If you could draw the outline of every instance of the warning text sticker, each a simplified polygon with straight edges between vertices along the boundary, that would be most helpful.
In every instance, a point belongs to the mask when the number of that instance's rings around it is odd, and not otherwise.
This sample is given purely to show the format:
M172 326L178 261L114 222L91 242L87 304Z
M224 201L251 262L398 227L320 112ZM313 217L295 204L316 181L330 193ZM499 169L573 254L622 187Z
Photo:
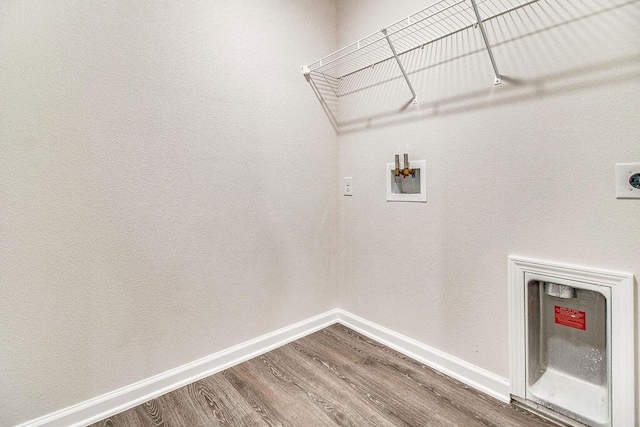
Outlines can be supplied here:
M582 330L586 330L586 314L585 312L559 306L555 306L555 323L566 326Z

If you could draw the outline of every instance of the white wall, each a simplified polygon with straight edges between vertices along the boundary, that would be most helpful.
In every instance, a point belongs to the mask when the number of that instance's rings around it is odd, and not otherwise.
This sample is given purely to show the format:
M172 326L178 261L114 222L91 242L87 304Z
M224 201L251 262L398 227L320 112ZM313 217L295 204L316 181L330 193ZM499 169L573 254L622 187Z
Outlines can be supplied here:
M338 306L503 376L508 376L506 256L512 254L632 272L640 277L640 202L614 199L613 162L640 161L640 17L637 2L617 8L613 2L544 2L545 8L519 12L487 24L505 82L496 88L477 30L464 32L407 58L420 103L400 111L409 94L400 79L346 99L340 119L352 121L337 138L312 92L298 72L299 67L426 5L417 0L265 1L132 2L15 0L0 2L0 332L0 425L11 425L72 405ZM385 202L384 164L406 151L412 159L427 159L428 204L405 204ZM354 197L339 197L342 176L354 176Z
M339 177L353 176L355 195L340 198L341 257L342 261L340 307L507 378L508 374L507 282L507 255L512 254L567 263L631 272L640 278L640 200L615 200L614 162L640 162L640 9L637 1L617 8L613 2L566 2L553 0L490 22L487 28L504 81L501 86L492 86L492 69L483 48L478 30L468 30L405 58L420 103L401 112L396 99L409 100L411 95L402 81L376 87L342 101L350 107L341 109L355 125L344 128L339 138ZM429 4L422 1L344 0L339 2L339 45L345 45ZM392 162L394 154L407 153L413 160L427 159L427 204L385 202L385 163Z
M336 48L336 3L328 1L162 1L13 0L0 2L0 347L0 426L15 425L170 369L337 306L332 256L336 243L337 137L299 71L299 66Z

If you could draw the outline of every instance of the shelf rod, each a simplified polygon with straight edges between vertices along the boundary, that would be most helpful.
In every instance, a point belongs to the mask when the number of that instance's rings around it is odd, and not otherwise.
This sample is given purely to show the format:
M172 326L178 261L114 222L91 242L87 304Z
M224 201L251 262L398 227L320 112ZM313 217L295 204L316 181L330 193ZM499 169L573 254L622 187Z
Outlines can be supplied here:
M484 42L487 51L495 74L494 85L497 85L501 83L501 76L498 70L491 48L489 43L479 11L475 0L470 0L473 9L477 20L477 25L479 26Z
M315 94L320 102L322 107L330 121L332 126L337 133L338 131L338 123L332 112L317 86L316 85L310 73L305 75Z
M466 26L452 32L430 40L416 46L408 49L398 54L399 57L413 51L428 45L432 43L436 42L463 31L468 29L474 27L474 24L470 24ZM362 67L341 76L340 78L344 78L368 68L374 67L393 58L393 55L376 62ZM532 0L535 1L540 1L538 0Z
M334 93L337 96L335 97L339 97L339 96L331 83L330 83L325 74L321 73L324 79L331 88Z
M385 37L397 62L398 65L408 85L413 96L413 104L417 103L417 97L415 92L410 81L402 64L397 54L394 46L391 40L387 34L386 28L381 30Z

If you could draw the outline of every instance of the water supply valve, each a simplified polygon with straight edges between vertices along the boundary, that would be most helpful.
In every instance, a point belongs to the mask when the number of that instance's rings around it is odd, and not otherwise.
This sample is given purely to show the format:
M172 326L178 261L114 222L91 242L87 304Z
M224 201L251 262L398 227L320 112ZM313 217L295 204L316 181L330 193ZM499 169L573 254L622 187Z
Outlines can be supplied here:
M410 169L410 164L408 158L408 154L404 153L404 167L401 171L400 167L399 156L397 153L395 156L395 168L394 173L395 177L399 177L401 174L405 178L409 176L415 177L415 169Z

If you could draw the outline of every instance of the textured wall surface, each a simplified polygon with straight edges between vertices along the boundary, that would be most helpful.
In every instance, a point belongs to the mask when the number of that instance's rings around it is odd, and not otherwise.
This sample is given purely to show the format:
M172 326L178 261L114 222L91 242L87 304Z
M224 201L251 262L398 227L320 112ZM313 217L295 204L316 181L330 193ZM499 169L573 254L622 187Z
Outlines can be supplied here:
M337 157L335 134L299 71L299 66L336 48L336 11L334 1L138 1L12 0L0 2L0 278L0 425L9 426L57 410L171 369L337 306L332 267L335 238Z
M353 176L354 196L340 198L340 217L342 270L340 307L507 378L508 374L507 282L507 255L515 255L640 274L640 200L615 200L614 162L640 162L640 3L550 1L488 22L487 29L503 79L502 86L492 86L492 69L477 30L468 30L403 58L418 94L418 105L406 108L387 102L401 91L405 103L411 96L403 81L375 86L344 101L352 125L339 135L339 177ZM339 45L345 45L429 4L421 1L344 0L339 2ZM385 164L402 154L427 161L427 204L385 202Z
M417 0L265 1L134 2L10 0L0 3L0 266L0 425L14 425L116 389L338 306L504 377L508 375L506 257L510 254L631 272L640 277L640 202L614 199L613 163L640 161L640 3L553 1L488 22L487 27L504 80L497 88L477 30L467 30L405 58L420 104L404 107L409 92L398 78L343 98L340 119L350 124L336 136L313 93L298 72L299 67L427 5ZM385 164L403 152L427 162L428 202L422 205L385 202ZM341 177L354 176L354 197L339 196Z

